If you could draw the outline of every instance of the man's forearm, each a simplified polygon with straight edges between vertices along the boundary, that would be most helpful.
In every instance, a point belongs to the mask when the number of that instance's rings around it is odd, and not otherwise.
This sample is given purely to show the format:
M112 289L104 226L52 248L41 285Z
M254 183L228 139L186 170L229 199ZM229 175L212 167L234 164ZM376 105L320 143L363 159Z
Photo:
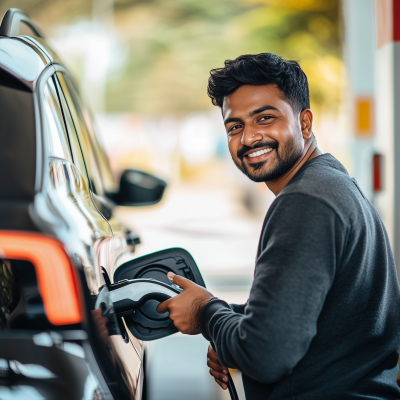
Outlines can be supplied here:
M270 335L266 332L263 333L248 326L247 321L243 321L244 316L233 311L227 303L219 299L213 299L204 307L201 315L200 328L203 335L207 340L214 342L219 357L222 364L227 367L236 368L252 378L264 383L270 383L278 380L290 373L297 360L294 361L292 352L285 346L276 342L273 337L282 338L282 335ZM267 337L268 335L271 339L261 340L260 336Z
M214 338L211 336L211 332L209 330L209 322L211 318L215 312L222 308L228 308L232 309L232 304L230 305L222 300L217 298L213 298L204 306L200 316L200 328L201 332L206 339L211 342L214 342Z

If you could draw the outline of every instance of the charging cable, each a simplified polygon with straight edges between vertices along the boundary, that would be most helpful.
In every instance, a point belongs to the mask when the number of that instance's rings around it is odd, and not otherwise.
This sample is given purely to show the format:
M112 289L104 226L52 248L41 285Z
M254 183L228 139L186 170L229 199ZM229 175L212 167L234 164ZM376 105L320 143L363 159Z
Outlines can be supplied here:
M228 380L227 385L230 396L232 400L239 400L238 394L237 393L236 388L231 375L228 368ZM213 342L210 342L213 349L216 353L216 349L215 346Z

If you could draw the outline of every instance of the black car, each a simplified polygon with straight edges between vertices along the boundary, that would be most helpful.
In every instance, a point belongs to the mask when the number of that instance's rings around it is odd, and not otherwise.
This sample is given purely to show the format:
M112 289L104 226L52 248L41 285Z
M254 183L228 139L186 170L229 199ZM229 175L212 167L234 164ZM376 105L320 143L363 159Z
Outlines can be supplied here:
M0 28L0 399L145 399L144 341L158 339L176 331L168 315L160 315L155 310L158 301L150 300L134 313L123 317L111 312L108 322L94 308L101 289L124 279L155 278L168 284L166 273L171 270L204 285L193 259L181 249L171 249L134 259L132 253L139 240L137 235L126 228L113 214L116 206L150 205L157 203L162 197L166 184L163 180L137 170L125 170L116 186L105 154L95 135L90 115L81 98L73 78L27 15L16 9L11 9L4 15Z

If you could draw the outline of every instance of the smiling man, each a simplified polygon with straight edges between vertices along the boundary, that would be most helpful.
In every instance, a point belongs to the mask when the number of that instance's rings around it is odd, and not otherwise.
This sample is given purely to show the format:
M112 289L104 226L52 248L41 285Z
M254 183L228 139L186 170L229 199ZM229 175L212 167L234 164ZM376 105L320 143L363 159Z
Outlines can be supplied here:
M342 164L329 154L321 154L312 131L313 114L310 109L307 77L296 62L285 60L274 54L264 53L257 55L245 55L225 62L225 67L211 71L208 92L214 104L222 109L231 156L237 167L253 181L264 182L276 196L265 217L257 252L254 279L248 302L243 305L229 305L190 281L170 273L170 280L184 288L183 293L158 305L159 312L169 311L169 316L180 331L189 334L201 334L216 345L216 353L209 347L208 360L210 372L221 386L226 389L227 367L239 369L242 373L247 400L284 399L310 400L333 399L399 399L400 390L396 383L400 345L400 294L395 264L386 231L380 218L355 181L351 179Z

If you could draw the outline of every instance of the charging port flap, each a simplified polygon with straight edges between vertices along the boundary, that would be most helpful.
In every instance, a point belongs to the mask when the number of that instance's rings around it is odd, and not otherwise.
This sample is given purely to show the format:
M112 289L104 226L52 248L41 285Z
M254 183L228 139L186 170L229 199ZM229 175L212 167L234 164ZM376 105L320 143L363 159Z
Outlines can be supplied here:
M193 281L199 285L205 287L205 284L200 272L192 256L185 250L181 248L171 248L143 256L127 262L121 265L114 273L114 283L126 279L133 279L146 278L155 279L170 285L172 285L166 274L170 271ZM138 339L148 341L159 339L177 332L167 313L159 314L156 308L160 301L154 300L149 300L133 314L124 317L127 326L133 335Z

